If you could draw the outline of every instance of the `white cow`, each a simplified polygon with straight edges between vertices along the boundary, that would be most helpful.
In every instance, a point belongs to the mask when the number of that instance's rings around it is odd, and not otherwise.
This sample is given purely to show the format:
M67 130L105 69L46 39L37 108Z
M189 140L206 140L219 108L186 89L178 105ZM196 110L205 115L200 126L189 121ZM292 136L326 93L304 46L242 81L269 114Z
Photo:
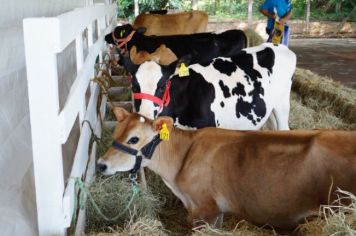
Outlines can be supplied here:
M188 65L189 75L181 76L179 72L182 65L190 57L185 57L167 66L160 65L153 61L148 61L134 68L131 72L134 76L132 87L134 94L136 111L146 117L153 118L159 115L171 116L179 127L188 128L217 127L238 130L256 130L261 128L270 117L271 124L270 128L281 130L289 130L288 124L292 78L296 67L296 55L284 45L274 45L270 43L265 43L259 46L245 49L240 53L230 58L219 57L204 63Z

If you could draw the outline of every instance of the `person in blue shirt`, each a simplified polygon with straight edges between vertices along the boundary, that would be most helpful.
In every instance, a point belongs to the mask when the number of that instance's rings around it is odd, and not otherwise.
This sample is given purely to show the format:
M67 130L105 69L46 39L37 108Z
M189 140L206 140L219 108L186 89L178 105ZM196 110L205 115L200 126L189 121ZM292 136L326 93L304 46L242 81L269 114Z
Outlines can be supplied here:
M292 13L291 14L292 7L290 1L291 0L265 0L265 1L260 7L260 12L264 15L268 17L267 25L266 30L267 34L270 35L273 29L275 20L278 16L279 18L279 22L282 24L286 23L289 19L290 18Z

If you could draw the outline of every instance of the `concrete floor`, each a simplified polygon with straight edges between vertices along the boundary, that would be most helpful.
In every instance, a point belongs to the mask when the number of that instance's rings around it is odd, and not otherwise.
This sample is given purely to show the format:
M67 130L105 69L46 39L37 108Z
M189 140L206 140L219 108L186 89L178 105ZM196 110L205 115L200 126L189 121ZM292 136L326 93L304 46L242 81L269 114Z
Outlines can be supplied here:
M356 89L356 38L350 39L291 39L289 45L290 49L296 53L297 57L297 67L308 69L320 75L329 76L345 85Z

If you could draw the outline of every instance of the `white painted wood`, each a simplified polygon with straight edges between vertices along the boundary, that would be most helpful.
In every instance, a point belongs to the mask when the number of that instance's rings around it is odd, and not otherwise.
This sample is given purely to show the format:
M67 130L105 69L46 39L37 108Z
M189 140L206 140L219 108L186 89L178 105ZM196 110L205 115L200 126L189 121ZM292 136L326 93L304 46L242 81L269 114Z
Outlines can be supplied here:
M79 122L81 125L83 121L85 116L86 108L86 100L85 96L80 98L79 99L77 102L80 103L79 114ZM82 127L83 126L80 126L80 130Z
M81 124L81 132L70 177L64 190L63 168L62 163L62 144L66 142L78 114L80 121L87 120L91 123L97 135L101 132L101 123L98 118L97 109L98 98L100 91L98 85L89 81L94 75L94 66L97 55L102 55L104 43L104 34L109 33L116 24L116 4L95 6L77 9L59 16L50 18L29 18L24 20L24 34L31 123L36 194L39 235L66 235L65 228L70 226L76 197L74 193L74 177L81 177L89 183L95 172L95 160L96 144L92 148L89 162L89 146L91 131L87 123ZM76 43L77 67L77 77L73 84L63 109L59 111L57 63L56 54L65 49L74 39ZM88 32L89 44L87 57L83 58L83 47L82 34L89 24ZM97 41L93 43L92 32L92 23L98 19L98 31L100 35ZM83 231L85 217L80 216L77 227L78 231ZM89 83L91 92L88 106L85 105L85 96ZM105 97L100 104L100 115L105 114ZM106 24L100 23L100 19L110 19L110 23L106 28Z
M103 119L106 113L106 109L107 97L105 96L102 97L102 102L100 108L101 114L100 114Z
M52 47L52 42L47 35L55 35L58 24L58 19L31 18L23 20L28 89L31 127L33 158L37 211L38 229L40 235L64 235L62 198L64 187L62 157L58 118L59 104L58 92L57 63L56 54L52 51L47 49Z
M86 175L85 184L86 187L89 187L94 180L95 178L95 174L96 156L97 144L94 142L91 152ZM85 230L85 220L86 218L85 209L79 211L78 216L78 222L76 226L74 235L78 235L79 236L83 235L83 234ZM101 134L101 126L99 121L96 128L95 129L96 136L97 135Z
M86 89L88 85L91 78L93 78L93 73L94 73L91 67L90 70L86 69L87 70L82 70L78 73L77 77L72 86L70 92L68 96L67 101L59 116L62 126L62 130L61 137L62 143L65 143L70 133L72 127L81 105L77 99L85 96ZM87 68L94 64L97 56L100 50L102 45L103 45L104 35L101 35L98 40L90 49L87 57L83 66L85 68ZM109 33L111 29L107 28L104 32Z
M77 72L79 72L83 65L84 60L83 49L83 39L82 34L79 34L76 38L76 60Z
M78 8L72 11L62 14L55 18L43 18L46 19L57 19L58 26L53 30L53 34L49 36L53 42L52 47L55 52L61 52L67 45L73 41L73 37L75 37L81 33L84 29L96 19L105 16L109 16L111 23L115 17L116 19L116 7L115 3L110 5L99 5L91 6L84 8ZM64 32L66 33L59 33Z
M135 17L137 17L139 13L139 1L138 0L134 0L134 13Z
M87 28L88 30L88 47L90 48L93 44L93 22L91 22Z
M104 31L106 27L105 17L102 17L98 19L97 22L98 35L99 37L103 35L104 38L105 36L105 31ZM99 62L102 63L103 61L103 55L102 50L100 50L99 55Z
M82 130L74 160L74 161L70 175L72 179L70 179L67 185L64 196L64 200L65 204L69 204L69 206L66 206L64 214L65 214L65 222L66 228L70 226L74 208L74 197L75 187L74 189L75 182L73 178L81 178L87 167L88 159L89 148L89 144L90 138L92 134L88 123L84 122L82 126ZM101 125L98 121L98 116L96 112L96 105L98 101L99 90L99 86L95 83L95 90L90 99L88 105L88 107L84 121L85 120L89 122L95 131L97 124Z

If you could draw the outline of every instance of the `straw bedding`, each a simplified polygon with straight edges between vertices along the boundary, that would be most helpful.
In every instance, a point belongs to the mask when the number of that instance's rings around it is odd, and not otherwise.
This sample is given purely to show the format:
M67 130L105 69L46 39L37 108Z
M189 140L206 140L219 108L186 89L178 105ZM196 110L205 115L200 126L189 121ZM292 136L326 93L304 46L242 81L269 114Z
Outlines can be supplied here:
M102 219L88 201L87 210L87 234L100 236L123 235L220 235L242 235L246 236L263 235L274 235L285 234L285 232L277 232L268 226L260 228L244 221L239 222L232 216L225 217L223 229L215 229L205 224L193 230L186 220L186 211L181 203L163 183L161 179L153 173L146 170L148 187L147 191L142 190L135 201L131 205L129 210L124 211L132 194L130 185L127 181L127 174L123 173L108 177L98 175L94 184L90 187L90 191L99 206L107 216L122 215L118 220L109 222ZM297 69L293 82L293 92L291 96L291 102L290 125L291 129L341 129L352 130L356 129L356 91L345 87L332 81L328 78L319 76L307 70ZM351 198L351 205L338 208L327 206L322 207L320 217L301 225L295 230L294 235L356 235L356 197L349 193L340 191L339 196ZM111 130L105 129L103 133L103 143L99 145L98 157L104 153L111 141Z

